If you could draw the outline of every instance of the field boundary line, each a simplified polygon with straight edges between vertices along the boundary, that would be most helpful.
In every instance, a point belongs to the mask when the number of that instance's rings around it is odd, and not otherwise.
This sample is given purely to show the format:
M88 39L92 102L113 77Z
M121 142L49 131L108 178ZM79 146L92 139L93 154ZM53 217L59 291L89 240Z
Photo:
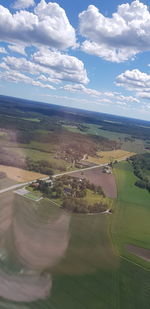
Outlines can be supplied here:
M135 262L128 258L121 255L120 256L121 258L129 262L130 262L135 265L145 270L146 271L150 272L150 270L147 268L146 268L143 266Z

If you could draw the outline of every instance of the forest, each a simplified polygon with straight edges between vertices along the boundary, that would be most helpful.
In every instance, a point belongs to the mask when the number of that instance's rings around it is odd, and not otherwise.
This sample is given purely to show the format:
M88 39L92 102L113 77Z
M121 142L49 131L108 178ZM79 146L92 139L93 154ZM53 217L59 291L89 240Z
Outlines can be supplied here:
M130 158L130 160L132 163L133 168L134 170L134 174L139 178L135 183L135 185L141 188L146 189L147 189L150 194L150 153L146 153L142 154L136 155Z

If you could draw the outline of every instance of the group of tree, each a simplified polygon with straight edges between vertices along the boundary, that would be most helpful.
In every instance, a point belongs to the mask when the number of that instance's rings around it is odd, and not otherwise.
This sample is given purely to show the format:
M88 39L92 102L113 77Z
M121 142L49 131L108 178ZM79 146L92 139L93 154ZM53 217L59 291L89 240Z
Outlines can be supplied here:
M101 187L90 183L89 181L85 179L81 179L66 175L53 179L52 177L49 182L41 180L38 180L36 186L35 183L31 184L32 187L35 187L35 190L40 190L43 194L46 197L52 199L61 199L62 203L62 207L69 211L77 213L97 213L106 211L108 208L108 201L105 197L104 193ZM88 203L86 199L83 199L86 197L87 191L87 190L91 190L92 192L100 195L100 201L96 203L92 204Z
M27 157L26 160L26 169L30 171L34 171L40 173L48 175L52 175L54 174L53 169L53 164L52 164L49 162L45 160L39 160L35 161L29 157Z
M70 197L78 198L82 198L86 196L86 190L90 190L94 192L92 193L96 193L104 197L105 197L105 195L101 186L97 186L92 183L90 183L87 179L83 178L74 177L66 175L63 175L55 180L54 184L54 188L63 188L64 192L66 192L66 194L72 196Z
M71 212L76 213L98 213L105 212L108 208L108 203L105 201L101 201L93 204L89 204L87 201L80 198L79 198L68 197L64 198L62 205L63 208Z
M150 153L146 153L142 154L136 155L130 158L130 160L132 163L132 164L134 171L135 177L136 175L139 179L135 182L135 185L141 188L146 189L150 192L150 176L148 176L148 173L150 173Z

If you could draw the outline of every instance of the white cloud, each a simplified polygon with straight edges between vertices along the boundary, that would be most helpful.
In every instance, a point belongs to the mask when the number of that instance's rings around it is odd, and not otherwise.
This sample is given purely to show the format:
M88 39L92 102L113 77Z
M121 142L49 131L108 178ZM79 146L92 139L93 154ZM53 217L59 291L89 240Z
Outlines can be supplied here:
M98 91L94 89L86 88L84 85L80 84L68 84L64 86L63 85L63 89L71 92L80 92L94 97L98 97L102 95L102 92Z
M0 54L7 54L7 52L5 48L4 47L0 47Z
M70 56L65 54L61 54L60 52L53 52L47 51L46 53L42 52L38 52L34 54L31 61L24 58L19 58L8 56L3 58L3 62L0 65L0 67L7 70L8 69L15 70L20 72L27 73L38 76L39 79L44 81L58 83L64 81L66 81L86 84L89 81L87 75L86 71L84 68L84 64L80 60L75 57Z
M117 98L115 99L117 99L121 102L132 103L139 103L140 102L139 99L136 98L132 96L128 96L120 95L115 97Z
M82 61L75 57L60 53L55 51L55 52L47 50L43 50L45 51L39 51L33 55L33 61L37 64L55 71L59 77L61 74L60 79L68 81L76 82L86 84L89 82L86 71L84 67L84 65Z
M123 106L123 105L135 103L139 103L139 100L136 98L132 96L127 96L120 94L116 92L101 92L97 90L88 88L83 85L79 84L67 84L61 88L65 89L63 90L69 91L74 93L77 92L93 97L99 102L108 103L118 104Z
M22 9L25 9L35 5L35 4L34 0L16 0L13 6L14 9L20 9L18 10Z
M4 71L0 72L0 79L8 81L12 81L18 83L18 82L22 82L26 84L30 84L31 85L40 87L45 88L52 89L50 90L54 90L56 89L52 86L48 84L44 84L38 81L37 81L30 77L21 73L11 70L6 70L8 71Z
M90 5L87 10L79 14L80 26L80 34L86 38L82 45L82 50L90 54L96 55L106 60L114 62L122 62L134 58L136 54L145 51L150 50L150 13L147 6L140 2L141 1L136 0L130 4L126 3L118 6L117 12L113 14L111 18L105 17L94 5Z
M128 70L116 77L116 85L119 86L123 87L128 90L136 92L136 95L141 98L148 99L150 98L150 75L146 73L142 72L137 69L133 69L135 70Z
M26 55L25 51L25 47L24 46L19 44L20 45L14 44L16 45L8 45L9 50L13 51L14 52L18 53L22 55Z
M41 1L35 8L34 13L24 10L19 11L13 14L6 8L0 4L0 40L11 43L23 43L25 42L27 46L40 46L44 45L50 48L66 49L67 48L76 46L76 41L75 30L71 25L67 17L64 9L59 6L59 4L50 2L47 4L45 0L41 0Z

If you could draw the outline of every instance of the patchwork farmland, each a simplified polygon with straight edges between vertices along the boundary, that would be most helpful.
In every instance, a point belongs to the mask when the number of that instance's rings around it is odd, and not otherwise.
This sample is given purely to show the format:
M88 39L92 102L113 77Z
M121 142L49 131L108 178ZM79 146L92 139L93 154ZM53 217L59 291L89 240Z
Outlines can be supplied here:
M93 157L89 156L88 157L87 161L90 162L97 164L104 164L111 163L115 161L119 161L126 160L126 159L131 157L131 156L135 155L135 153L126 151L125 150L117 149L119 150L105 151L97 152L97 157Z
M80 178L85 178L95 185L100 185L104 191L107 197L114 198L118 197L117 196L117 189L114 175L112 174L107 174L103 172L103 168L101 167L98 167L87 170L75 172L73 172L69 175Z

